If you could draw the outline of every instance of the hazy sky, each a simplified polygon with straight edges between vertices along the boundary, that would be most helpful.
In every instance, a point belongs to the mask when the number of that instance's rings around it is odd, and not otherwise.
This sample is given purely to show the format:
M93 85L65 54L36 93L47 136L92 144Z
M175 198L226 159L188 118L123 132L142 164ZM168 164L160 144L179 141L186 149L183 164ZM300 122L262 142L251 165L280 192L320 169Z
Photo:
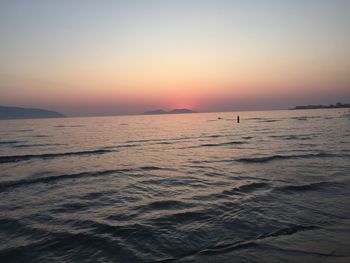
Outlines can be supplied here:
M126 113L133 113L156 108L170 109L177 107L187 107L203 111L288 108L296 104L350 102L350 0L241 0L96 0L39 1L23 0L0 0L0 105L12 105L48 108L72 115Z

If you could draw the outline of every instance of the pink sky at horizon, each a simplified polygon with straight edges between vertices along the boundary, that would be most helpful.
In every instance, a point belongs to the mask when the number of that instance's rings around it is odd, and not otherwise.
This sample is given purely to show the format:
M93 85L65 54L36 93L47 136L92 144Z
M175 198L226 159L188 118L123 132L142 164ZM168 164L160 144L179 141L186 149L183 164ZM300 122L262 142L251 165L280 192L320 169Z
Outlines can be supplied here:
M201 111L256 110L267 109L284 109L301 104L326 104L350 101L350 3L342 0L301 1L225 1L165 1L152 0L147 3L138 0L109 2L77 1L73 3L69 1L49 2L15 0L0 3L0 34L3 40L0 46L0 105L39 107L56 110L72 116L135 113L161 108L167 110L175 108L189 108Z

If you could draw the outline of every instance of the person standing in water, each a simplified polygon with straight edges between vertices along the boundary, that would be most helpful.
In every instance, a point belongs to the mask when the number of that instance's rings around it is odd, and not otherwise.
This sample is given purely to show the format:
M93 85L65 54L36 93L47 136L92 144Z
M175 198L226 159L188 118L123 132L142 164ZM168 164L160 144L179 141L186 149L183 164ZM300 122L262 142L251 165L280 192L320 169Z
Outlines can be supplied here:
M237 123L240 123L240 118L238 114L237 119Z

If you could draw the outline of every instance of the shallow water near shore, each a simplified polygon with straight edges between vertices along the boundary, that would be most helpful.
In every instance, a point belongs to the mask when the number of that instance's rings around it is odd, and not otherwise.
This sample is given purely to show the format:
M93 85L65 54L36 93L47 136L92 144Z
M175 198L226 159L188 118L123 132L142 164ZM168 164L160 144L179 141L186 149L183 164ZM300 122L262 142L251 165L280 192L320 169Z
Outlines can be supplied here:
M253 262L350 262L350 230L350 115L348 109L243 112L237 113L209 113L149 116L131 116L0 121L0 262ZM238 125L235 121L238 114L241 120Z

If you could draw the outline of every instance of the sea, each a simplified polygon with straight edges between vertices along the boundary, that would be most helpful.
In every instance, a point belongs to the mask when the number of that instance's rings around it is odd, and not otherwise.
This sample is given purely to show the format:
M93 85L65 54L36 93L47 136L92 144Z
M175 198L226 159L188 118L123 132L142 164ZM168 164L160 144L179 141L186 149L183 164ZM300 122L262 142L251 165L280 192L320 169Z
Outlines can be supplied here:
M350 262L350 109L323 109L319 110L300 110L154 115L70 118L0 121L0 262L239 262ZM241 122L235 122L238 114Z

